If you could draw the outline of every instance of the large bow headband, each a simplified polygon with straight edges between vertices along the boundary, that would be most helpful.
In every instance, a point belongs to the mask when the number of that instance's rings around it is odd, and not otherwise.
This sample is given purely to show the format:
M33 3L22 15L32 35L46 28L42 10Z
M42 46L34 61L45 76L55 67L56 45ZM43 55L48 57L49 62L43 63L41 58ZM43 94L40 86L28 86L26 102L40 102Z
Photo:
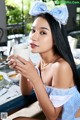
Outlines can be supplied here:
M61 24L66 25L67 24L68 16L68 10L66 5L62 5L56 6L51 10L48 10L46 4L41 1L36 1L32 7L29 13L30 15L35 16L39 15L41 13L48 13L53 16L55 20L59 22L60 26Z

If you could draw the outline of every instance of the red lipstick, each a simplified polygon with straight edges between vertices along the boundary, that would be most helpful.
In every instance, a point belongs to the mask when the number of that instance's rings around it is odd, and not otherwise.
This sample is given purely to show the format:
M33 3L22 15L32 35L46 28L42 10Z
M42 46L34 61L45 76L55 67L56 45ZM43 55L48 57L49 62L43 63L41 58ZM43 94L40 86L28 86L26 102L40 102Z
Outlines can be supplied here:
M39 46L33 43L30 43L31 48L34 48Z

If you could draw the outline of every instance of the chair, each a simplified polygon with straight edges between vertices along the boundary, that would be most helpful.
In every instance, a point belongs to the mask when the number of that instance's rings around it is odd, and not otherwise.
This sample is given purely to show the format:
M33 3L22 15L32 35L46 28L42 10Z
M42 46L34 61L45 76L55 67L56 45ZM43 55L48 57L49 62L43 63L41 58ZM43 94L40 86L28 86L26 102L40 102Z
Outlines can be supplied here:
M77 65L77 70L79 77L80 80L80 64Z
M0 42L3 36L4 32L2 28L0 28Z
M4 42L1 41L4 34L4 32L2 28L0 26L0 46L7 45L7 44L8 43ZM3 58L1 56L2 56L3 56L3 51L0 51L0 55L1 55L0 57L2 58L1 59Z
M68 38L68 39L71 49L72 50L76 48L77 48L78 39L73 37L69 35Z

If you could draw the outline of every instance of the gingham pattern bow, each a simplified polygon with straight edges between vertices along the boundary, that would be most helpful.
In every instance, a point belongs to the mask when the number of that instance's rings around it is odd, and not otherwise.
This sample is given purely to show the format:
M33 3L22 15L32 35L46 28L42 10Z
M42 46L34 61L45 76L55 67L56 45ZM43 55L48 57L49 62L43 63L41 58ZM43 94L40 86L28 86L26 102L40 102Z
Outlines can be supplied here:
M56 6L51 10L48 10L47 6L46 5L46 4L41 1L36 1L30 10L29 14L33 16L36 16L40 14L41 13L46 13L46 12L52 15L55 19L55 20L59 22L59 24L67 25L65 24L67 24L68 16L68 10L66 5L62 5Z

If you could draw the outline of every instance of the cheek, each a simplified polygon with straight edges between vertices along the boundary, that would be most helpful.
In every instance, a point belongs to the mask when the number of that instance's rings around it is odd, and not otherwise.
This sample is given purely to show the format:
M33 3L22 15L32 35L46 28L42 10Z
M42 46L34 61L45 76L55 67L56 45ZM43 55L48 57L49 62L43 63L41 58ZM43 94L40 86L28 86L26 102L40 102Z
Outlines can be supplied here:
M47 49L52 49L53 47L53 43L52 39L48 38L47 38L46 42L44 39L42 43L41 42L42 49L49 50Z
M53 45L54 44L49 42L46 44L46 48L51 49L52 49Z
M51 36L50 35L47 39L47 42L46 43L48 47L52 48L53 46L53 41Z

